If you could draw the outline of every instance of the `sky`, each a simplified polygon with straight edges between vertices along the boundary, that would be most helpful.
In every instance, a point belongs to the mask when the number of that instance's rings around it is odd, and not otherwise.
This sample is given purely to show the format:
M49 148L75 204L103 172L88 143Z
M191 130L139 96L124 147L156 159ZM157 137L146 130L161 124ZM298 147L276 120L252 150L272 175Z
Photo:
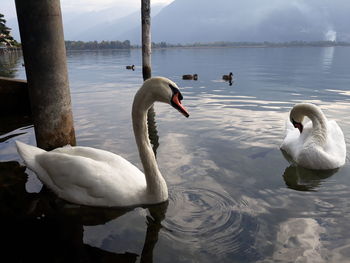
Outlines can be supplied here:
M114 6L120 6L122 11L129 10L132 12L140 8L141 2L140 0L61 0L61 5L62 13L77 12L75 13L90 11L99 10L107 8ZM0 13L3 13L5 15L5 19L9 19L15 17L16 17L15 0L0 0L1 2ZM169 4L175 0L151 0L151 4Z
M350 32L349 28L350 20L348 13L350 9L350 0L217 0L213 1L203 0L150 0L152 5L166 5L174 2L170 7L164 9L152 19L153 40L157 42L164 41L171 43L183 43L225 41L280 41L303 40L307 41L316 40L329 40L350 41ZM95 40L129 39L132 43L139 40L139 19L132 15L140 12L141 0L60 0L62 9L64 29L67 40ZM12 28L12 36L19 41L19 35L15 7L15 0L0 0L0 13L4 13L8 28ZM100 28L106 28L105 34L100 35Z

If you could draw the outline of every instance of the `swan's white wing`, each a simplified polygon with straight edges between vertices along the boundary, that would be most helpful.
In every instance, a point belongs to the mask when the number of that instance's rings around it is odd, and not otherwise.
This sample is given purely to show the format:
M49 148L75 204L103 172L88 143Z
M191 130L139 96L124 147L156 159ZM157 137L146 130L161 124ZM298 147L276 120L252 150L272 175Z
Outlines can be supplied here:
M59 153L68 154L72 156L78 156L85 157L98 161L108 162L115 161L116 157L119 161L119 157L123 159L123 158L111 152L103 150L90 147L80 146L75 146L73 147L69 145L67 145L67 146L54 149L51 152Z
M326 144L323 147L316 144L310 144L308 140L312 132L312 122L305 124L303 132L300 135L298 129L290 130L289 128L286 132L286 136L281 146L281 149L291 156L296 163L306 168L315 169L333 169L344 165L346 156L346 147L343 133L335 121L328 121L327 126L328 131Z
M336 159L335 161L341 166L345 163L346 155L346 146L344 136L342 131L338 124L333 120L329 121L328 120L327 127L328 131L327 134L327 142L324 148L325 152L326 152L331 156Z
M300 134L299 130L292 125L289 120L286 123L286 135L280 147L283 150L293 158L293 160L296 160L296 158L299 154L306 140L310 134L312 128L312 124L309 120L304 126L303 133Z
M293 126L288 120L286 124L286 135L280 147L285 152L290 155L294 162L301 166L312 169L332 169L340 167L345 163L346 155L346 147L343 133L335 121L327 121L322 112L322 111L313 105L309 104L301 104L294 106L294 110L297 106L300 115L302 110L303 110L307 116L313 120L318 118L318 122L323 123L327 125L327 130L323 130L322 125L318 125L314 132L311 121L305 124L301 134L297 129L293 129ZM322 134L322 138L326 137L325 141L319 139L318 135ZM294 112L294 116L298 114Z
M64 147L57 150L39 155L36 159L42 169L36 172L39 178L60 197L69 201L82 204L98 206L99 205L115 206L133 204L137 203L137 198L142 195L146 188L146 183L145 178L142 172L129 162L117 155L101 150L91 148L79 147L68 148Z
M302 165L307 168L314 169L320 169L324 170L329 169L334 169L344 165L346 156L346 149L344 137L342 132L340 128L335 121L327 121L327 137L325 145L320 146L316 144L305 147L299 157L298 163Z

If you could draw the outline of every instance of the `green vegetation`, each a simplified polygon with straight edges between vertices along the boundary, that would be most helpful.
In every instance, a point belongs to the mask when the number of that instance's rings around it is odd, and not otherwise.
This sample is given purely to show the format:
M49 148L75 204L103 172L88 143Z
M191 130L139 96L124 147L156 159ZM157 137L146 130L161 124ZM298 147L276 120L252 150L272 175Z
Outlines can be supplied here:
M110 49L129 49L131 48L130 41L126 40L122 42L120 41L100 41L102 42L94 41L85 42L81 41L65 41L66 49L69 50L89 50Z
M304 41L277 42L270 42L266 41L262 42L235 42L217 41L219 42L203 43L198 42L190 44L171 44L164 42L156 43L152 43L152 48L160 48L183 47L297 47L306 46L318 47L341 46L350 46L349 42L325 41L314 41L310 42ZM137 45L132 47L140 48Z
M14 47L18 47L19 45L17 41L13 39L13 38L10 33L11 29L6 26L6 20L4 19L4 15L0 13L0 47L5 47L9 48Z
M173 44L167 43L163 41L158 43L152 42L152 48L156 48L193 47L301 47L305 46L316 47L343 46L350 46L350 42L324 41L314 41L310 42L304 41L277 42L270 42L266 41L262 42L230 42L222 41L207 43L203 43L199 42L188 44ZM91 50L114 49L124 49L141 48L141 45L132 45L128 39L124 41L100 41L102 42L94 41L85 42L81 41L65 41L67 51L68 50Z

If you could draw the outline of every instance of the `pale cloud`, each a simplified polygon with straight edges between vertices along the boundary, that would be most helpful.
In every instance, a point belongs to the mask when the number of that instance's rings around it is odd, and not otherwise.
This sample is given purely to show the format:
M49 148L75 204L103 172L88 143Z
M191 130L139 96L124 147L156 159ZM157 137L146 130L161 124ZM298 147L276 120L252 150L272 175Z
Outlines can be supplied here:
M64 12L73 11L96 11L112 7L119 7L126 10L134 10L140 8L141 4L141 0L77 0L71 1L73 0L61 0L62 11ZM163 4L165 5L170 3L174 1L175 0L151 0L151 4Z
M134 0L131 1L125 0L73 0L75 1L69 0L61 0L61 4L62 12L80 12L93 11L97 11L105 9L112 7L119 6L122 8L135 9L139 7L140 5L140 1Z
M140 8L141 2L140 0L61 0L61 8L63 13L68 12L74 12L78 13L90 11L96 11L113 7L119 7L126 12L132 12L139 8ZM11 0L1 0L1 11L5 16L6 19L16 17L15 1ZM151 0L151 4L161 4L168 5L175 0Z
M0 13L1 13L5 15L5 19L7 19L11 18L16 17L15 1L11 0L2 0L1 2L1 6Z

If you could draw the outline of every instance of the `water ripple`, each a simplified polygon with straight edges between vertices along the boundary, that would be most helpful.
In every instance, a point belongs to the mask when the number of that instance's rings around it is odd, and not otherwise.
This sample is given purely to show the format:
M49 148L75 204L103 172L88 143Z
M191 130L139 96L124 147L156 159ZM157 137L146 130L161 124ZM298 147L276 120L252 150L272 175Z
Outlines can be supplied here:
M257 224L256 219L251 216L240 211L240 207L246 206L245 202L238 202L234 200L226 193L218 193L211 189L199 188L194 188L190 189L176 186L169 190L170 194L168 212L163 226L168 230L165 234L169 238L190 245L191 248L196 248L206 252L220 256L227 254L253 255L252 251L254 236L257 230Z

